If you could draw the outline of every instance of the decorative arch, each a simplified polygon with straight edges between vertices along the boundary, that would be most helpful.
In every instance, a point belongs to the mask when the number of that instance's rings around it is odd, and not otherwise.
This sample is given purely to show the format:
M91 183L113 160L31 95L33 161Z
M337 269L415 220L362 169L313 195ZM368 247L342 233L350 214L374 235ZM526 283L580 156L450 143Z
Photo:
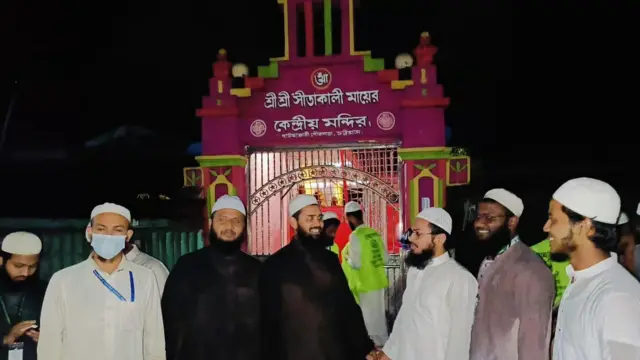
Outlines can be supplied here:
M284 189L292 186L300 182L315 179L333 179L351 181L363 186L371 190L383 198L397 210L400 197L399 193L381 179L370 174L354 168L348 167L341 167L322 165L317 165L296 169L280 175L258 189L251 195L249 201L251 205L251 209L250 213L253 214L264 202Z

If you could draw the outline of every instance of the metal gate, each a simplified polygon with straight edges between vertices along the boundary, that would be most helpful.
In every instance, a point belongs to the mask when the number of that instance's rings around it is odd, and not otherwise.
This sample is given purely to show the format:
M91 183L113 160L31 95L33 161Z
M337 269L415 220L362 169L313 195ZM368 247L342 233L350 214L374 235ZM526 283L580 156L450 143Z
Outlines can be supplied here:
M249 251L256 256L267 256L274 253L289 242L291 235L285 212L291 199L300 194L315 195L324 210L340 209L349 201L359 201L362 205L366 224L378 231L389 246L390 262L387 268L390 284L387 294L387 308L391 318L395 318L403 288L402 282L403 274L397 241L401 230L402 208L400 192L401 176L399 159L397 155L397 146L371 146L348 148L280 149L250 151L247 172L249 220L248 225Z

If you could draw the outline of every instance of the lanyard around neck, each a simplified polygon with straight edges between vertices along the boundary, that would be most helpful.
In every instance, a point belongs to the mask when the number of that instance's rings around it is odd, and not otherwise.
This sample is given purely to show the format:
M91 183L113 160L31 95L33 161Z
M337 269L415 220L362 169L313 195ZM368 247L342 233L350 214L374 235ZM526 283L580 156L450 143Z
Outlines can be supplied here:
M97 270L93 270L93 273L104 286L120 300L127 303L127 299L110 284L101 276ZM135 300L135 289L133 273L129 271L130 286L131 302L133 303Z
M8 325L12 325L12 322L5 304L4 300L2 296L0 296L0 307L2 308L4 315L6 321ZM26 297L26 293L23 293L23 294L20 301L20 303L18 308L17 317L21 319L23 307Z

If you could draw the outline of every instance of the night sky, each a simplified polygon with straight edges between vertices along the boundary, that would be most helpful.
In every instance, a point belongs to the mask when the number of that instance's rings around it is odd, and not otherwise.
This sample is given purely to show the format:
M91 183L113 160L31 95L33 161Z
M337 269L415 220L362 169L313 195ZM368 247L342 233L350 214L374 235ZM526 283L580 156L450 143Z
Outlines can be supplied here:
M638 69L636 52L626 39L635 27L618 18L634 12L617 7L613 16L594 18L599 12L587 15L582 9L563 9L557 4L536 3L536 9L525 9L524 2L457 0L428 1L376 1L362 1L356 41L359 49L371 49L374 57L384 57L390 67L397 53L413 51L421 31L429 31L439 51L436 60L441 84L452 101L446 120L453 129L453 145L469 147L473 155L507 170L518 162L531 167L532 182L537 172L570 167L597 169L610 161L623 176L634 168L628 166L636 131L628 131L636 120L633 95L625 89L635 86L627 66ZM178 149L200 139L200 121L194 115L206 93L215 55L220 48L227 49L231 61L247 63L252 71L282 53L281 17L275 1L229 2L190 0L163 2L146 0L114 1L103 4L87 1L6 0L0 4L0 28L2 43L0 82L0 114L4 117L12 94L18 93L4 151L61 148L80 145L85 141L121 125L137 125L171 136Z

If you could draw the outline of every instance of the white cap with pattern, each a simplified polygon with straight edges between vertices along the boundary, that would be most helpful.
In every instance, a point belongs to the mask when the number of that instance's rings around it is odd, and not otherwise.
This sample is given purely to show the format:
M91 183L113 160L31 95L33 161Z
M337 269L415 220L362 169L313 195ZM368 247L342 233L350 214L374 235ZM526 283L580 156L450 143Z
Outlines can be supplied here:
M339 219L337 214L334 212L328 211L323 213L323 221L331 219Z
M611 224L617 224L620 213L621 205L621 201L619 195L613 187L607 183L593 178L582 177L570 180L566 182L557 189L553 195L553 199L573 211L583 216L602 223Z
M441 208L432 207L422 210L416 217L427 221L432 224L436 225L441 228L450 235L452 230L452 219L449 213L445 210Z

